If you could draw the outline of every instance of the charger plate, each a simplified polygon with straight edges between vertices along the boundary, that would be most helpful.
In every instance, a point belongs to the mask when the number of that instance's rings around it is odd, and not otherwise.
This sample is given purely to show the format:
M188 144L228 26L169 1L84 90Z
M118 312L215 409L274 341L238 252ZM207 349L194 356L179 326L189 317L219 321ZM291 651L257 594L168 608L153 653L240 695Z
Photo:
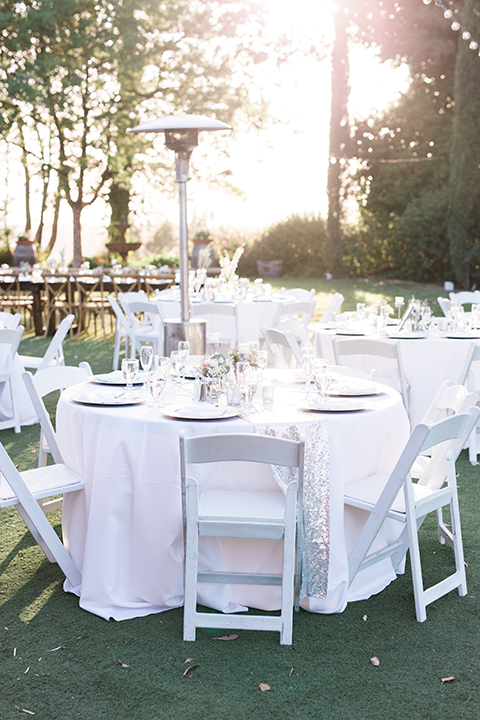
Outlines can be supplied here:
M208 403L201 402L187 405L180 405L174 404L163 407L161 411L164 416L172 419L195 420L218 420L227 419L238 416L239 410L235 408L227 406L215 406Z
M90 378L90 381L97 384L108 385L126 386L126 380L124 379L122 371L118 370L109 373L103 374L95 375ZM142 385L145 380L144 376L145 374L142 369L137 375L137 376L133 382L133 385Z
M136 392L131 392L115 395L111 393L105 394L93 391L84 390L80 390L69 394L70 399L77 403L96 406L124 406L141 404L145 402L146 398L144 393Z
M348 400L340 398L330 398L325 401L311 402L298 408L300 411L307 412L353 412L371 409L371 406L363 400Z

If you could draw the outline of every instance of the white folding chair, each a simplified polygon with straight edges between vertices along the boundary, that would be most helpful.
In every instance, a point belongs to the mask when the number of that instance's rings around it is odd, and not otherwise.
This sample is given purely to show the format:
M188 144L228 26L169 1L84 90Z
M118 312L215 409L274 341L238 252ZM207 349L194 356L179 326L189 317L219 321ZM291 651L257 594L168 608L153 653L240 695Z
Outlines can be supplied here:
M19 473L7 453L2 444L0 444L0 508L14 505L38 544L50 562L57 562L74 588L81 584L81 574L74 564L72 559L40 507L39 502L45 497L83 490L84 482L82 478L63 464L58 464L26 471Z
M184 514L186 525L184 640L194 641L196 627L269 630L280 632L280 644L291 644L294 600L299 593L301 565L301 530L297 533L297 503L300 518L302 514L304 443L253 434L219 434L186 438L185 431L180 431L181 474L184 491ZM240 572L210 571L198 572L198 551L199 537L222 537L268 539L283 539L283 568L281 574L261 574ZM285 492L252 492L221 490L200 490L195 479L187 475L187 465L231 461L246 461L285 467L297 470L297 479L290 480ZM196 612L197 582L269 585L280 585L282 589L281 616L255 615L242 616Z
M21 313L0 312L0 328L2 327L8 329L15 329L19 326L21 319Z
M19 405L14 364L16 354L24 331L24 327L20 325L15 329L0 329L0 355L2 359L0 362L0 395L5 391L7 385L10 393L12 413L12 417L4 420L0 422L0 430L13 427L16 433L21 433Z
M236 346L237 340L237 326L236 309L233 304L223 303L203 303L191 305L191 317L204 318L207 323L207 334L211 332L220 332L220 344L228 346L231 350Z
M287 331L292 333L297 341L303 346L312 346L308 334L309 324L316 306L315 299L307 301L298 301L283 303L279 308L273 321L273 327L284 332Z
M285 289L287 288L282 287L279 294L282 296L286 296L296 300L306 302L314 300L316 292L315 289L308 290L301 288Z
M129 357L129 348L131 327L123 311L114 295L110 294L107 299L112 309L116 319L116 328L113 359L113 370L118 370L121 345L122 340L125 340L125 357Z
M41 426L38 462L38 467L46 466L49 452L53 457L55 463L63 463L64 461L58 446L56 434L43 400L45 396L52 392L60 390L85 381L92 376L92 371L88 362L81 362L79 367L69 366L50 367L38 372L33 376L30 372L23 373L23 379ZM51 510L60 506L61 502L54 505L52 503L44 505Z
M417 619L421 623L426 619L426 606L457 587L461 596L466 595L467 591L456 481L455 461L480 414L480 408L473 407L466 413L445 418L432 425L421 423L416 426L402 454L389 478L377 475L363 478L347 486L345 496L345 504L369 512L368 518L349 556L349 585L353 581L358 572L390 557L394 571L398 568L409 548ZM437 514L439 539L447 542L454 549L455 573L424 591L420 557L418 531L426 515L434 510ZM368 554L379 532L387 518L398 521L404 525L397 540ZM432 458L417 484L411 481L410 470L418 454L427 450L432 450ZM450 506L451 530L439 519L442 508L446 505Z
M137 352L140 354L141 344L147 342L153 344L155 354L160 354L163 350L163 339L164 329L162 315L157 303L146 301L130 301L123 304L130 327L129 335L130 339L130 353L131 357L135 357Z
M401 393L405 408L409 413L408 384L404 373L400 347L396 342L389 340L385 340L366 338L344 338L340 342L334 337L333 342L334 353L336 358L336 364L340 364L349 365L343 359L349 356L367 356L369 359L369 370L375 369L377 372L375 376L376 381L389 385ZM392 361L392 373L386 376L378 371L374 361L379 358L384 358Z
M320 319L319 323L324 324L335 320L337 313L344 301L344 296L339 293L335 293L329 305L324 313Z
M470 407L474 407L478 401L478 395L474 392L469 393L464 385L456 384L450 380L445 380L440 387L426 412L421 422L431 425L444 417L458 413L465 413ZM414 478L419 478L422 474L430 460L430 454L426 455L419 455L412 466L411 475Z
M21 355L19 356L24 368L30 368L35 369L39 372L50 366L63 366L65 362L63 350L63 342L75 318L74 314L69 314L61 322L52 339L43 357L35 356L29 356Z
M266 342L268 349L274 360L274 367L283 369L290 368L292 364L300 366L302 361L301 356L301 349L293 334L288 331L284 332L274 328L267 328L262 325L261 333ZM286 357L284 353L285 349L288 352Z
M469 392L477 394L477 401L480 402L480 387L476 379L476 375L480 370L480 365L476 365L480 362L480 346L472 343L468 351L460 376L459 382L466 387ZM478 436L480 429L479 427L475 427L468 441L469 457L470 462L473 466L478 464L477 457L480 452L480 448Z
M441 297L437 297L437 302L445 317L450 318L450 310L452 303L452 301L446 298Z
M480 303L480 290L473 291L463 291L456 293L451 291L449 294L450 301L458 304L463 305L468 304L468 305Z

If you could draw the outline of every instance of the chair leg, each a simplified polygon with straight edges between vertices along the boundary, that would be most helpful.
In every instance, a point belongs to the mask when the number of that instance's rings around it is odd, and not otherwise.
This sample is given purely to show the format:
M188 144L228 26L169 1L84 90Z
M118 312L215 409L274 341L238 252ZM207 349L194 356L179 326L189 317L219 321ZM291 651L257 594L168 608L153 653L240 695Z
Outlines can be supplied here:
M184 624L183 637L183 641L195 641L196 633L195 619L197 595L198 551L198 488L194 480L189 479L186 491L187 516L186 539L185 576Z
M287 491L285 523L283 559L282 586L282 607L281 611L282 623L280 634L280 644L285 645L292 645L293 623L294 588L295 562L296 500L296 490L295 485L291 483Z
M426 606L424 600L424 591L421 564L418 537L418 528L420 527L422 520L411 517L408 527L409 543L410 557L414 595L417 622L424 622L426 619Z
M450 508L452 529L453 545L455 560L456 572L459 581L458 590L460 596L465 596L467 593L467 588L465 567L461 529L460 516L457 493L455 491L450 502Z

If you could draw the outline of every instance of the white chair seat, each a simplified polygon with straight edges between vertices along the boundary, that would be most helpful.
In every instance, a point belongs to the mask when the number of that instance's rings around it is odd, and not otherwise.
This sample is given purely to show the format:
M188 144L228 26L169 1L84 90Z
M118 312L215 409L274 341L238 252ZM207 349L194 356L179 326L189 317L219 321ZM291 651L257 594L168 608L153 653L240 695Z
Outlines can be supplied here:
M202 524L207 516L212 523L228 523L228 537L232 536L231 519L239 519L243 523L252 523L251 532L255 532L254 527L257 523L279 524L280 531L273 536L279 539L283 537L283 526L285 510L285 498L281 492L246 492L210 490L201 493L199 500L199 519L200 525L199 534L202 535ZM239 537L246 537L244 529ZM266 537L263 529L259 537ZM248 537L256 537L258 536L249 534ZM218 536L222 536L219 531Z
M82 478L73 471L64 465L52 465L25 471L19 473L22 479L35 499L38 500L55 495L76 490L80 490L84 488L84 482ZM19 500L3 476L0 478L0 507L4 507L17 504Z
M382 475L374 475L363 478L348 485L345 490L345 502L349 505L363 509L370 510L372 505L376 505L380 496L386 485L388 480L388 476ZM402 488L397 495L391 506L390 511L387 517L391 517L392 510L395 514L405 515L406 513L404 493ZM432 491L429 487L416 483L412 485L414 501L418 502L432 495Z

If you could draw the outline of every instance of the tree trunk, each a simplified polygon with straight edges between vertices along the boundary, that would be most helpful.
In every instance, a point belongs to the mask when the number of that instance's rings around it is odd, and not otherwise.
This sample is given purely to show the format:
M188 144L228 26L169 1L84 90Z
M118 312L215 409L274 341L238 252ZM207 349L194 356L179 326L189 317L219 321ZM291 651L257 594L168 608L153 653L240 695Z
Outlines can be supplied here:
M343 213L343 181L349 142L349 123L348 114L349 80L348 41L347 31L348 23L346 9L340 5L336 11L335 20L335 39L332 57L332 96L331 107L329 161L327 184L328 205L327 236L323 251L325 267L332 273L339 274L342 266L343 244L341 224Z
M84 205L78 201L71 204L73 215L73 267L78 268L83 261L81 234L81 213Z
M59 214L61 198L60 192L57 192L55 199L54 214L51 236L45 251L45 258L48 258L52 252L56 242L58 231L58 226Z
M461 41L458 48L455 72L454 95L455 99L452 150L450 169L450 188L451 198L447 229L452 266L455 274L455 278L461 287L469 290L472 270L480 263L480 130L478 119L480 115L480 62L476 52L471 50L467 41ZM474 0L466 0L462 14L462 25L468 27L473 37L478 37L480 30L480 19L477 14Z

